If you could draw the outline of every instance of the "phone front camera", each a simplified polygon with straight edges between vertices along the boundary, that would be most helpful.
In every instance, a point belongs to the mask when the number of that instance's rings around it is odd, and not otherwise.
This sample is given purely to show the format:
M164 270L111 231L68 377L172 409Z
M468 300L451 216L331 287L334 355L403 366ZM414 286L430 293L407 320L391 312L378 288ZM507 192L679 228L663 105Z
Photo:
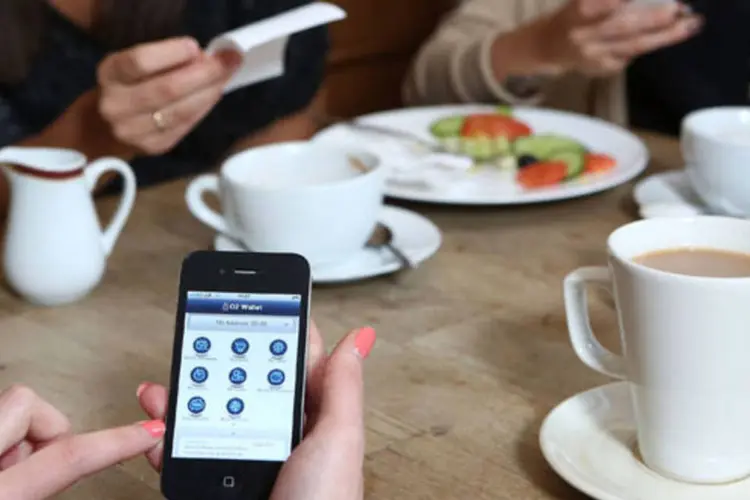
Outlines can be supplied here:
M222 268L219 271L220 274L223 275L226 273L226 270Z

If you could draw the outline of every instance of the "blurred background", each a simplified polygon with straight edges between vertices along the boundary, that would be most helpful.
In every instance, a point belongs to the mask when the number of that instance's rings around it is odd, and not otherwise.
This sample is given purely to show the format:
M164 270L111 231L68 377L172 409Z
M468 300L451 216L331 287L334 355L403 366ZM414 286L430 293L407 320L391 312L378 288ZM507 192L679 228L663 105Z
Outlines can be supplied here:
M455 6L455 0L330 0L347 11L349 18L331 25L331 37L332 47L329 58L328 74L324 89L328 115L346 118L379 110L401 107L401 85L410 63L421 44L431 33L442 17Z

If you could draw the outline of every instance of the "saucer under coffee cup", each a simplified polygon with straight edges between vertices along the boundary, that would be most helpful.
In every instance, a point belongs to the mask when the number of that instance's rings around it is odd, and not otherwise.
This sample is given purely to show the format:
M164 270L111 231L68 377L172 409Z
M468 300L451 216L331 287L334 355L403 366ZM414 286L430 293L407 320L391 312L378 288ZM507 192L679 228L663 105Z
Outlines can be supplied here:
M218 232L240 241L252 252L289 252L303 255L313 265L341 262L362 250L376 226L382 206L385 186L385 170L375 155L332 145L310 142L287 142L250 149L230 157L222 166L219 174L205 174L192 181L185 194L188 207L195 217ZM223 215L208 207L202 199L207 191L216 194L221 201Z
M609 267L591 267L578 269L566 277L564 287L566 312L571 341L578 357L593 370L628 382L637 429L639 451L644 463L653 471L675 480L700 484L728 483L750 476L750 364L747 359L750 347L750 220L704 216L679 219L648 219L626 225L613 232L608 239ZM604 348L596 338L589 321L586 299L589 284L608 288L615 297L623 354L617 355Z

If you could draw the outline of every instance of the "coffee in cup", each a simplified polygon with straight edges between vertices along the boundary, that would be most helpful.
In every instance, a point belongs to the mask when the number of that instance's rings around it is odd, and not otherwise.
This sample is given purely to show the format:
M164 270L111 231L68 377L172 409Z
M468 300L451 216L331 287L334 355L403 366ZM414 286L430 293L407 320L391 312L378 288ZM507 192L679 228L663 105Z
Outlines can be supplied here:
M370 154L331 145L312 142L287 142L250 149L233 156L223 164L219 175L209 174L196 178L187 189L186 200L190 211L202 222L217 231L240 241L252 252L287 252L301 254L313 265L341 262L361 251L377 224L385 186L385 172L377 158ZM202 199L206 192L216 193L221 201L223 215L208 207Z
M658 473L685 482L710 484L734 481L750 475L750 262L750 220L707 216L682 219L648 219L625 225L611 234L608 240L609 267L590 267L578 269L566 277L564 285L565 306L570 336L575 352L586 365L604 374L629 381L638 430L638 448L645 464ZM589 321L586 301L588 285L598 285L609 289L614 293L624 354L617 355L604 348L596 338Z
M742 277L750 277L750 254L726 251L709 248L676 248L645 253L635 258L635 262L649 268L672 273L690 276L723 278Z

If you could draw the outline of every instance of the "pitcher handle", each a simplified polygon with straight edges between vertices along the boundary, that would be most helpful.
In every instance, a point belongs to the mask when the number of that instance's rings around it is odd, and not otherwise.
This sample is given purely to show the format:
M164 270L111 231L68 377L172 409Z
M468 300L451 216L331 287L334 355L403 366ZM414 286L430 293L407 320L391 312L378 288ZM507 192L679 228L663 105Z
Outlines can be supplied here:
M110 222L102 234L102 242L105 254L109 257L134 205L137 188L136 178L129 164L117 158L107 157L91 163L84 171L85 177L91 189L95 187L100 177L107 172L117 172L123 179L123 190L118 207Z

